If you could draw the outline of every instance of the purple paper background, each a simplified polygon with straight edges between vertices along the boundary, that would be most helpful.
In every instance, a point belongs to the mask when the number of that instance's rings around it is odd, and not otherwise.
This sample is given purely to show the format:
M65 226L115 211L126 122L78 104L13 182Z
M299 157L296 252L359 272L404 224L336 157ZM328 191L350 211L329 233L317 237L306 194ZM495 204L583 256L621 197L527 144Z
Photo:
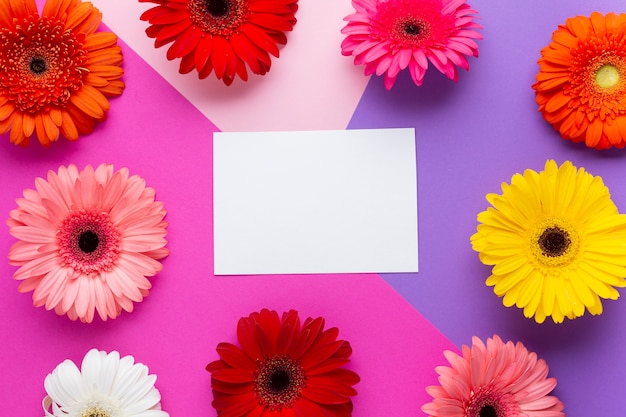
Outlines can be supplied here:
M547 159L555 159L559 164L568 160L603 178L621 212L626 211L625 153L622 149L600 152L562 140L537 111L532 88L538 68L539 51L550 42L552 32L569 17L589 14L595 10L605 13L626 11L625 3L616 1L474 1L470 4L480 11L484 40L479 43L480 57L471 61L471 71L461 74L457 85L432 70L428 73L422 88L415 88L407 74L402 75L391 92L385 90L381 79L372 78L350 124L350 128L416 127L420 255L420 274L383 275L385 279L419 311L458 346L469 343L473 334L485 338L496 333L507 339L520 340L546 360L559 383L555 392L564 402L568 417L621 415L626 407L625 391L626 363L622 358L625 344L626 300L606 301L602 316L587 316L558 325L548 321L541 326L523 317L522 311L516 308L506 309L484 282L491 268L480 264L468 241L477 228L476 215L487 208L486 193L499 192L501 181L509 182L512 175L527 168L541 170Z
M124 50L127 89L121 97L111 100L110 118L92 134L74 143L62 141L45 150L36 143L26 150L9 145L6 134L0 142L0 212L7 216L24 188L33 187L34 179L63 164L113 163L145 178L168 210L170 256L163 261L164 271L153 279L154 287L149 297L131 313L109 322L84 325L31 306L30 294L19 294L11 277L16 268L0 263L2 366L0 377L0 399L7 414L19 416L42 415L39 404L44 394L43 377L66 357L78 362L91 346L131 354L157 374L164 407L173 416L215 416L210 404L209 377L203 367L216 357L214 348L219 341L234 341L237 318L266 306L281 311L295 307L305 315L326 317L354 347L352 368L361 375L354 416L422 416L419 406L428 400L423 387L435 382L434 366L446 363L440 350L470 343L472 334L486 338L496 333L507 339L520 340L546 360L559 383L555 393L564 401L568 417L619 416L626 409L623 354L626 301L606 302L603 316L587 316L558 326L549 323L539 326L516 309L506 309L484 283L490 269L479 262L468 241L476 226L476 215L487 207L485 194L499 191L500 183L525 168L542 169L546 159L569 160L604 178L619 209L626 211L625 150L598 152L561 140L537 112L532 89L540 50L550 41L552 31L568 17L595 11L626 11L621 1L527 0L475 0L470 4L479 11L485 39L479 42L480 59L471 59L471 72L462 72L457 85L431 69L420 89L404 73L391 91L384 90L381 78L372 78L348 127L352 128L416 127L418 173L420 273L383 275L389 286L376 275L212 277L212 226L211 135L216 128L125 45ZM7 253L14 240L1 225L0 253Z

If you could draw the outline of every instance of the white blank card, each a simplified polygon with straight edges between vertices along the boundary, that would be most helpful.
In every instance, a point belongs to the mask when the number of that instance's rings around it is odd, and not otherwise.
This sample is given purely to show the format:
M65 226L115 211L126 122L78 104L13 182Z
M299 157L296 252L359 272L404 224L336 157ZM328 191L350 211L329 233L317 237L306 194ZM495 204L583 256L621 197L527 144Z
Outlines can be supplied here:
M361 273L418 272L416 155L414 129L387 129L283 132L215 132L214 137L214 275L329 273Z

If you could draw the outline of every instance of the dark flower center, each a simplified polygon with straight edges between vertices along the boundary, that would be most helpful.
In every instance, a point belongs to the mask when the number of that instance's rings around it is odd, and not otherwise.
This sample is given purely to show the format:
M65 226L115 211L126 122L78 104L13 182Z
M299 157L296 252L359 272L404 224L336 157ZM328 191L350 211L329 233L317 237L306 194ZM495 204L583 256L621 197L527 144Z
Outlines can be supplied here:
M193 23L199 26L202 31L208 34L228 38L234 33L239 33L240 26L248 20L248 0L188 0L187 6L190 13L190 18Z
M81 250L86 253L91 253L95 251L98 247L99 243L99 238L97 234L91 231L86 231L79 235L78 245Z
M268 388L275 393L280 393L286 389L290 386L291 380L289 373L283 369L278 369L269 376L268 383Z
M490 405L485 405L480 409L479 413L479 417L497 417L497 413L494 407Z
M571 240L567 232L558 227L551 227L545 229L545 230L538 239L538 244L544 256L553 257L557 257L563 255L567 250L571 244Z
M205 0L206 5L206 9L208 13L214 17L218 18L226 16L229 12L231 8L230 0Z
M410 22L406 24L404 28L404 32L408 35L412 36L416 36L420 34L422 31L422 27L417 24L413 22Z
M62 222L59 227L56 235L59 253L59 260L61 264L83 274L95 274L104 271L110 271L117 260L121 251L121 241L122 237L116 226L111 220L107 213L94 211L81 210L70 213Z
M29 65L28 63L29 70L32 74L37 76L42 75L48 70L49 66L45 59L39 56L33 56L30 60Z
M306 383L306 377L302 365L297 361L288 356L275 356L261 361L258 367L254 385L255 393L260 403L269 410L276 411L286 408L291 408L301 394L302 389Z
M52 107L64 108L70 97L82 87L87 73L87 49L83 48L84 36L66 28L63 20L31 15L12 28L0 27L0 86L4 95L20 112L33 114L44 109L47 113Z

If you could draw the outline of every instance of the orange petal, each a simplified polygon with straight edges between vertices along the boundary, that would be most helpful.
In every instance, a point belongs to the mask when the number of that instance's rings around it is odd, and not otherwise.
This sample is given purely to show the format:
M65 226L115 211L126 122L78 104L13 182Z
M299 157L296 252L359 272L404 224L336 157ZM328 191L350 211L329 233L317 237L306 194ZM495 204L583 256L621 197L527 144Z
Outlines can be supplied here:
M125 85L123 82L118 80L116 80L109 82L107 86L98 89L104 95L108 97L121 95L125 87Z
M549 99L545 106L545 110L549 112L554 112L558 110L564 106L567 105L570 100L570 98L563 93L564 92L559 90L554 94Z
M117 37L114 33L108 32L98 32L93 34L86 37L83 46L85 49L93 51L94 50L104 49L117 44Z
M81 89L70 97L70 102L87 115L99 120L104 118L105 111L109 109L109 104L105 97L92 86L84 84Z
M49 114L52 120L57 127L62 125L62 111L58 108L55 107L50 110Z
M9 6L13 11L12 16L18 20L22 20L31 15L38 15L37 6L35 0L9 0Z
M79 3L77 6L70 9L66 23L66 28L73 29L73 32L92 34L100 24L102 15L97 9L95 9L91 3L86 2L84 3Z
M622 144L626 138L621 135L618 125L617 120L613 119L607 119L607 123L605 123L603 127L604 129L604 135L608 140L611 144L616 146Z
M10 117L12 113L13 113L15 109L14 105L10 102L8 102L1 106L0 107L0 121L4 120Z
M116 79L121 77L124 73L123 69L118 66L106 65L98 65L90 67L91 73L100 77L108 79Z
M79 134L75 124L70 114L66 111L61 111L62 117L62 123L60 127L62 134L69 140L73 141L78 139Z
M599 33L604 32L606 28L604 16L598 12L593 12L590 17L590 20L594 31Z
M602 137L603 129L603 124L601 120L597 119L590 123L587 129L585 137L585 142L588 147L595 147L599 144Z
M13 123L10 135L10 139L11 143L18 144L22 144L26 137L23 132L22 125L22 114L19 112L14 112Z
M24 113L23 116L22 127L23 125L23 132L26 137L30 137L32 134L34 130L35 126L35 120L33 116L27 113Z
M49 114L45 113L41 113L41 117L48 140L52 142L57 140L59 136L59 129L52 119Z

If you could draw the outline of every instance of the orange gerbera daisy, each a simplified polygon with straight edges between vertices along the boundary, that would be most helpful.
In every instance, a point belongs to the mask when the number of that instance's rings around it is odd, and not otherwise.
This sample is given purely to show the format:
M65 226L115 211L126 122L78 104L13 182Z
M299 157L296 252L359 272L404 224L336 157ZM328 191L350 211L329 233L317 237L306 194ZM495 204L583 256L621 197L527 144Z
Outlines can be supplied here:
M101 21L101 13L89 3L78 0L47 0L40 17L34 0L0 0L0 105L0 134L10 130L10 141L26 147L34 134L42 145L47 146L58 139L60 133L70 140L77 140L79 135L92 132L96 121L103 121L109 108L108 97L121 95L125 83L119 80L123 73L121 48L117 44L117 36L110 32L95 32Z
M544 118L558 130L563 138L577 142L584 142L589 148L604 149L614 147L623 148L626 144L626 14L609 13L605 16L595 11L590 17L580 16L569 19L553 33L552 42L541 51L542 56L538 61L540 69L533 87L536 92L536 100Z
M248 78L247 67L254 74L264 75L270 70L271 62L270 54L279 57L278 45L286 45L287 39L284 32L291 31L296 22L295 13L298 7L297 0L138 0L158 4L142 14L141 19L152 24L145 32L151 38L155 38L155 48L174 42L167 50L167 60L181 59L179 73L184 74L197 70L200 79L206 78L214 71L216 77L229 86L237 75L245 82Z

